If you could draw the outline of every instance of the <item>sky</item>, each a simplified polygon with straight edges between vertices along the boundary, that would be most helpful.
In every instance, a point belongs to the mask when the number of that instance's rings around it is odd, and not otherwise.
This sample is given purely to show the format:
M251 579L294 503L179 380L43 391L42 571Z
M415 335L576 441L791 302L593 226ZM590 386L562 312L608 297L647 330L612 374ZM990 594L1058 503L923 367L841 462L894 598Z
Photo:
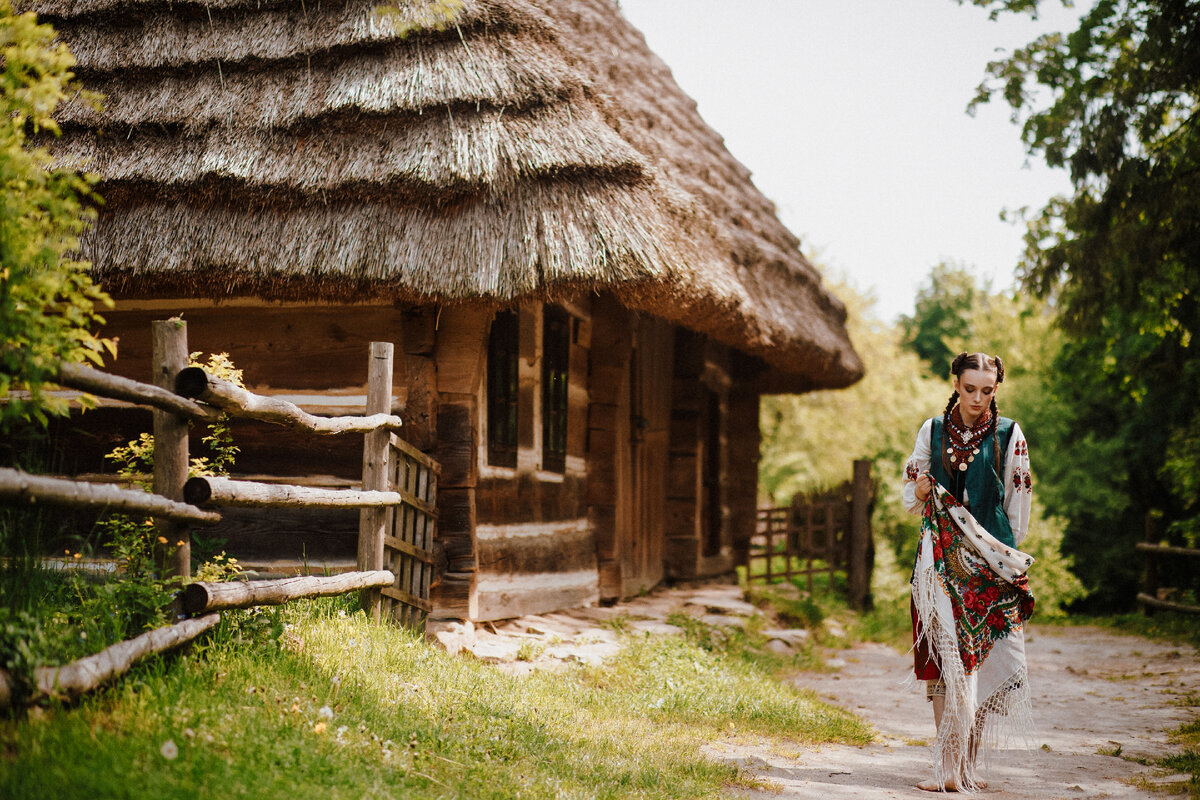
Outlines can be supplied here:
M1023 247L1024 226L1000 220L1002 210L1040 209L1051 196L1070 191L1066 173L1027 155L1008 106L998 101L981 107L973 118L965 112L989 62L1051 30L1073 31L1080 11L1046 0L1038 21L1012 15L990 22L986 10L948 0L705 0L619 0L623 13L646 37L649 47L669 65L680 87L697 102L702 117L724 138L729 151L752 171L756 186L776 204L781 220L801 239L803 251L827 272L876 297L875 311L885 322L912 311L916 293L934 265L944 261L962 264L998 289L1010 288Z

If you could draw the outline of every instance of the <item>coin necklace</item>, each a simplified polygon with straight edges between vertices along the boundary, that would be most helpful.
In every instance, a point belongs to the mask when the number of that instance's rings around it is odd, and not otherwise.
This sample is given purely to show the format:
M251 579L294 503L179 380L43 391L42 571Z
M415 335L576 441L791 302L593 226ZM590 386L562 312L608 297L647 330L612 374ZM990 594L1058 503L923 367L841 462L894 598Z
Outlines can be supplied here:
M944 428L947 434L944 441L949 445L946 450L952 469L956 467L960 471L965 472L980 450L979 445L990 430L991 414L989 409L985 409L973 426L967 426L962 419L959 408L956 404L951 413L944 416Z

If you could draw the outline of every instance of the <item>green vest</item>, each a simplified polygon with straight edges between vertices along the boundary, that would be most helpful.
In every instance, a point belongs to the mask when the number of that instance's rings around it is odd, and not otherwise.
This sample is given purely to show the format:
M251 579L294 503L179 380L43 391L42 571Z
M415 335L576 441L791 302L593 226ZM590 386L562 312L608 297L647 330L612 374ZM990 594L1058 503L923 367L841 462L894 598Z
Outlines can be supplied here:
M932 420L931 441L931 473L937 482L952 493L959 502L963 501L964 489L969 501L969 512L993 536L1010 547L1015 547L1011 526L1004 508L1004 486L994 454L993 436L999 436L1001 459L1006 454L1014 423L1012 419L999 417L995 434L989 434L978 444L979 452L965 471L954 469L949 475L943 465L942 456L946 447L942 444L943 418L935 416Z

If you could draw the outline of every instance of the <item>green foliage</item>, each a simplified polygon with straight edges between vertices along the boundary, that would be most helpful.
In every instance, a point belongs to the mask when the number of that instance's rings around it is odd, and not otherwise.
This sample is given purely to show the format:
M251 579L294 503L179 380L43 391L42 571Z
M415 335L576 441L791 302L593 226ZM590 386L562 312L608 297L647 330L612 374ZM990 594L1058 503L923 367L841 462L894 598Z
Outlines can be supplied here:
M933 268L926 283L919 290L914 303L914 315L900 317L905 346L918 355L929 367L929 371L936 376L948 375L953 357L962 350L947 343L951 341L973 340L973 313L978 305L977 297L980 293L987 294L987 287L978 288L976 278L963 266L942 263Z
M69 95L94 103L94 96L79 91L71 82L74 60L64 44L54 42L54 31L47 25L39 25L33 13L15 14L9 0L0 0L0 343L0 399L0 428L7 428L16 421L32 419L44 424L48 414L66 414L67 401L48 395L43 386L54 379L58 363L89 361L99 364L102 352L115 353L115 342L95 336L90 330L103 321L95 308L112 304L107 295L91 282L87 264L70 257L78 246L78 236L95 213L84 204L96 199L90 188L95 179L67 166L56 165L46 150L30 141L31 134L60 132L53 118L57 105Z
M851 478L854 459L870 459L876 488L876 506L872 523L876 536L901 551L910 546L915 551L918 519L903 510L900 497L900 476L922 421L942 408L950 390L943 379L931 377L922 361L902 345L902 335L895 326L882 322L873 310L874 301L846 285L830 280L830 288L847 305L849 335L866 368L865 378L847 389L795 395L766 396L762 399L760 421L763 439L759 481L767 503L784 506L796 492L808 493L837 486Z
M1030 152L1070 171L1075 194L1052 200L1030 224L1021 278L1028 288L1053 299L1063 328L1070 336L1054 363L1055 378L1041 430L1054 452L1070 455L1054 464L1048 504L1068 521L1064 544L1098 607L1129 606L1136 590L1138 561L1133 550L1148 514L1162 512L1171 541L1186 542L1198 526L1193 487L1186 476L1200 470L1200 449L1192 446L1200 408L1200 361L1193 350L1200 328L1200 198L1196 177L1200 164L1200 5L1186 0L1104 0L1093 5L1073 33L1046 35L991 65L975 103L1002 97L1023 121L1022 136ZM1163 579L1195 590L1195 578L1172 564ZM1011 3L974 1L999 13ZM1018 4L1019 10L1037 7L1031 2Z

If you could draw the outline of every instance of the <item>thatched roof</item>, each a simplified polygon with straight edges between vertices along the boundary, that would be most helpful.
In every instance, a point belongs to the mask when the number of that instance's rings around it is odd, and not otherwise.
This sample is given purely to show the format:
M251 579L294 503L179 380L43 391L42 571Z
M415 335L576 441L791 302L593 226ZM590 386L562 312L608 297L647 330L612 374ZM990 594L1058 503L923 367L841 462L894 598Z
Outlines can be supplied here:
M501 304L523 296L556 297L584 290L612 291L631 307L659 315L763 358L796 388L844 386L863 371L844 330L844 312L761 193L611 0L400 0L396 13L380 15L373 0L25 0L72 46L82 83L108 97L102 113L72 102L60 117L65 134L52 146L63 160L76 160L101 174L105 207L83 247L104 285L120 296L258 296L336 300L369 297L441 303L475 299ZM431 26L429 8L460 5L450 26Z

